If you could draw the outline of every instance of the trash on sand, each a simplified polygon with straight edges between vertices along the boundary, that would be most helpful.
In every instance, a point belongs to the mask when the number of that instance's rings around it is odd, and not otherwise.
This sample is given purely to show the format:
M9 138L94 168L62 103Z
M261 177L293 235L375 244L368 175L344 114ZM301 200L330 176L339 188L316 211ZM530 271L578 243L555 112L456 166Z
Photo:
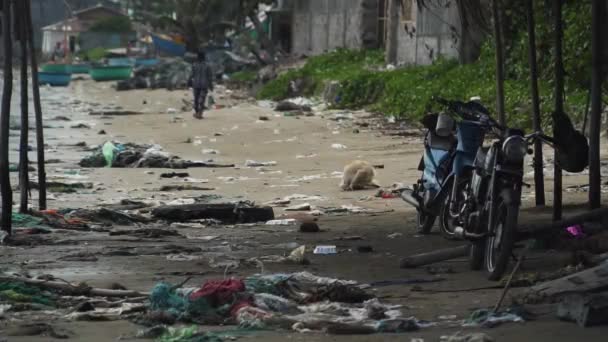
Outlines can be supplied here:
M298 194L294 194L284 198L284 200L291 201L304 201L308 202L313 201L323 201L327 199L323 197L315 195L309 196L311 195Z
M564 296L559 303L557 310L557 317L561 320L575 322L581 327L590 327L608 324L608 298L605 293L594 293L572 294Z
M158 219L163 219L172 222L184 222L202 219L216 219L226 223L250 223L265 222L274 219L274 212L272 207L257 207L245 202L238 203L220 203L216 204L206 203L200 203L187 205L165 206L161 206L152 210L152 216Z
M357 251L360 253L372 253L374 252L374 248L372 246L368 245L363 245L361 246L357 246Z
M266 225L277 225L282 226L295 225L297 224L297 220L295 219L283 219L279 220L270 220L266 222Z
M566 228L566 230L572 237L577 239L581 239L586 237L586 235L581 225L574 225Z
M49 338L58 339L70 339L70 333L61 329L59 329L47 323L27 323L21 324L15 327L12 327L5 330L6 335L11 337L26 336L32 337L35 336L45 336Z
M481 309L473 312L467 320L465 320L464 327L477 327L492 328L497 326L503 323L510 323L512 322L517 323L525 321L521 316L515 313L508 311L496 313L491 310L485 309Z
M282 206L284 206L289 205L291 202L291 200L285 199L279 199L272 201L264 203L267 205Z
M179 191L212 191L216 189L214 188L202 187L196 186L189 184L184 184L182 185L167 185L161 186L161 187L158 191L164 192Z
M372 296L359 288L357 283L349 281L318 277L306 272L301 273L257 275L242 279L211 280L204 283L199 289L181 289L166 283L157 283L150 296L150 309L156 312L162 312L178 321L222 324L227 319L233 320L242 328L261 328L268 329L284 327L291 327L298 331L325 331L331 334L358 333L396 333L416 330L425 325L412 318L402 318L399 306L382 304Z
M346 146L342 144L335 143L330 146L334 149L347 149L347 146Z
M288 207L283 210L287 211L307 211L311 210L311 205L308 203L302 203L304 204L299 204Z
M311 103L306 101L298 101L298 99L293 99L291 100L287 100L277 103L275 107L275 111L280 112L289 112L293 111L312 112Z
M316 246L313 253L319 255L328 255L337 254L337 247L334 245L319 245L321 246Z
M78 164L82 167L89 167L94 168L108 166L119 168L133 167L138 168L158 168L183 169L193 167L208 167L212 168L229 167L234 167L234 164L219 164L211 162L184 160L176 156L172 156L167 152L163 151L161 146L155 145L141 145L130 143L123 144L110 142L106 142L103 146L95 149L92 154L82 159Z
M217 155L221 153L217 150L213 149L204 149L200 152L202 152L202 154L211 155Z
M300 225L300 232L309 233L315 233L320 232L320 229L317 223L313 222L302 222Z
M319 155L312 153L308 153L310 154L302 155L296 155L296 159L301 159L314 158L318 156Z
M48 192L67 193L74 193L78 190L89 189L93 189L93 183L88 182L66 181L67 182L49 180L46 184ZM39 184L33 181L29 183L31 189L39 189Z
M82 123L74 125L73 125L69 128L76 129L90 129L91 127L89 125Z
M163 173L159 176L162 178L185 178L190 176L189 173L184 172L180 173L172 172L170 173Z
M245 164L245 166L250 167L257 167L272 166L276 166L277 164L277 162L276 161L272 161L262 162L251 160L247 160Z
M490 336L484 333L476 333L464 334L459 332L454 335L448 336L441 336L440 341L443 342L494 342L495 340Z
M334 121L351 120L354 118L353 113L335 113L337 114L333 114L329 119Z
M390 234L387 236L389 239L393 239L403 236L403 234L401 233L394 233Z

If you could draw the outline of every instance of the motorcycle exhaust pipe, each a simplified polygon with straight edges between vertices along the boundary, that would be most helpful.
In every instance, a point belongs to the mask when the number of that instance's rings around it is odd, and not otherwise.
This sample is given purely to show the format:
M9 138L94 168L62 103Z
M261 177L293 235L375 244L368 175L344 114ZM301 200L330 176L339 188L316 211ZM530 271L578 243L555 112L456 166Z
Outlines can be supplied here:
M401 198L407 203L411 205L417 209L420 209L420 203L418 199L417 199L413 196L413 192L410 190L403 190L401 194Z
M485 239L487 237L487 233L479 234L467 232L463 227L456 227L454 230L454 234L459 238L473 241Z

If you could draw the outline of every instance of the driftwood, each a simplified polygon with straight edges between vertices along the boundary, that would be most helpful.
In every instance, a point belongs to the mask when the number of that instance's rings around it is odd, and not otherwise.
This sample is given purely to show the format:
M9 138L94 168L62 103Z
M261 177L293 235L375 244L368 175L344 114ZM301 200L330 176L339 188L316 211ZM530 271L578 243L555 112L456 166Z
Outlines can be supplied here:
M596 221L608 216L608 208L601 208L593 210L564 219L539 225L522 225L517 229L525 235L538 235L553 233L555 230L565 228L572 225L581 224L587 221Z
M462 257L468 255L470 248L469 244L462 246L438 250L431 252L414 255L405 258L401 260L400 267L403 268L413 268L438 262L452 259Z
M532 294L534 294L546 297L551 297L576 293L583 293L608 288L608 263L604 263L599 266L582 271L565 277L536 285L530 290Z
M89 296L112 297L135 298L142 297L146 297L151 294L147 292L141 292L129 290L116 290L96 288L80 285L74 285L65 282L51 281L36 279L32 279L20 277L0 276L0 282L20 282L26 284L60 291L69 295L78 296Z
M246 223L265 222L274 219L274 213L272 207L243 207L233 204L192 204L188 205L164 206L156 208L152 211L152 215L158 219L163 219L169 221L175 221L180 222L201 219L216 219L228 223Z

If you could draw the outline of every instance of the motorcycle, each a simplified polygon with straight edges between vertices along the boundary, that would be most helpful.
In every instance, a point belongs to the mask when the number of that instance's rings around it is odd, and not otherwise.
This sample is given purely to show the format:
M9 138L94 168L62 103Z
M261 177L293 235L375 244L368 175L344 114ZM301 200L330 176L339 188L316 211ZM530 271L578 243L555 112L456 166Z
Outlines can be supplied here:
M477 112L477 119L469 121L482 136L492 133L498 138L488 147L479 146L471 166L465 167L461 178L454 180L452 190L444 207L448 212L449 226L453 228L452 233L458 238L470 240L472 244L469 257L470 267L475 270L484 268L489 280L499 280L508 266L517 237L517 228L523 183L524 163L525 156L532 153L530 146L538 139L552 146L555 144L553 139L538 132L525 136L522 130L501 126L488 115L487 112ZM449 106L456 107L462 106L462 102L446 101Z
M475 120L477 112L487 113L486 109L478 103L474 101L466 103L458 102L458 106L452 105L452 102L440 99L434 99L439 103L446 106L451 115L443 113L439 114L435 113L425 116L422 121L423 126L427 129L424 141L424 152L418 168L422 173L416 184L410 189L403 191L401 195L403 200L417 209L417 229L420 234L429 234L438 216L440 217L440 229L443 236L449 239L455 239L453 228L446 223L448 213L445 209L446 203L450 196L455 180L459 180L466 167L472 165L478 146L483 141L483 137L479 137L473 133L469 127L478 127L471 124L468 120ZM464 119L457 123L452 119L452 114ZM458 139L454 135L454 127L456 127Z

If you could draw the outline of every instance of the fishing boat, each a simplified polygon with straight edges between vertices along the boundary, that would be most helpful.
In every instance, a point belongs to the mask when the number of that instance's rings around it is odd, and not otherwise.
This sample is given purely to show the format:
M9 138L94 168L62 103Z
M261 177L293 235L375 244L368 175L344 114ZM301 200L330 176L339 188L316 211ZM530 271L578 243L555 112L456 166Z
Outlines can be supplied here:
M38 73L39 83L41 85L47 85L59 87L66 87L70 84L71 78L71 73L49 72L43 71Z
M72 64L71 66L71 70L73 74L88 74L90 69L90 65L85 63L80 63L78 64Z
M98 81L114 81L130 79L133 67L129 66L121 65L123 66L92 66L89 72L93 80Z
M157 49L174 56L184 56L186 52L186 48L185 45L163 37L156 35L151 35L154 44Z
M42 70L43 72L54 73L71 74L72 72L72 65L70 64L60 64L50 63L42 66Z
M124 57L126 58L109 58L108 61L108 65L111 66L134 66L136 62L135 61L133 58L128 58Z
M149 58L139 58L135 60L135 65L136 67L143 66L151 66L156 65L160 63L160 61L159 59Z

